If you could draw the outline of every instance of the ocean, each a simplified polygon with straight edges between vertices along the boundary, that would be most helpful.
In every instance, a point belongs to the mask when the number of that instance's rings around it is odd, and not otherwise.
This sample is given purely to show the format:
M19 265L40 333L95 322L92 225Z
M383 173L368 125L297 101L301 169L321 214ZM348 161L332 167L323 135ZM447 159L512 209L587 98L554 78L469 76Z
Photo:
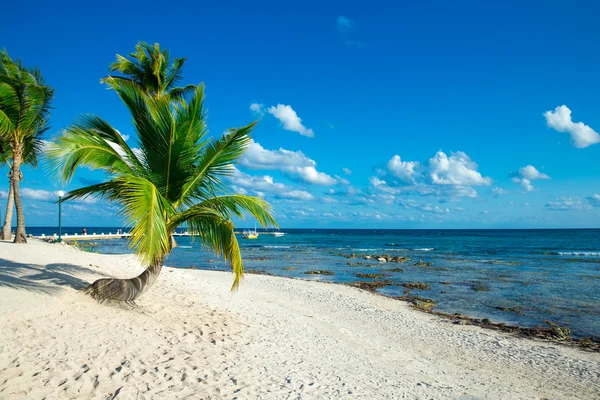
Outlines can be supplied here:
M345 282L385 280L390 284L378 290L382 294L402 297L407 289L397 285L415 282L430 284L427 289L411 289L410 294L436 300L435 310L527 327L546 326L546 321L570 328L574 337L600 336L600 229L564 230L347 230L325 229L283 229L284 237L262 234L255 240L240 240L245 269L282 276L333 282ZM177 237L178 246L165 261L167 266L216 270L229 270L224 262L189 237ZM101 253L120 254L129 252L126 239L100 240L92 250ZM407 258L411 261L381 263L374 259L366 260L365 255L385 255ZM28 234L55 233L56 228L28 228ZM87 233L115 232L117 228L88 228ZM305 274L313 270L330 271L332 275ZM81 228L64 228L69 233L81 232ZM382 274L375 279L356 274Z

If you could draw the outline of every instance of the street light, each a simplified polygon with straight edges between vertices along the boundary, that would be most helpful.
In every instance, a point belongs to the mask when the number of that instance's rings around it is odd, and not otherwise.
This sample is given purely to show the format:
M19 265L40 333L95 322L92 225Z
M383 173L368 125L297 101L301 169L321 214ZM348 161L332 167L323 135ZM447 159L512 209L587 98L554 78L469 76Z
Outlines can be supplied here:
M65 192L61 190L57 192L57 193L59 200L59 208L58 227L58 235L57 242L61 242L62 240L61 235L62 231L61 222L62 204L61 200L63 196L64 198Z

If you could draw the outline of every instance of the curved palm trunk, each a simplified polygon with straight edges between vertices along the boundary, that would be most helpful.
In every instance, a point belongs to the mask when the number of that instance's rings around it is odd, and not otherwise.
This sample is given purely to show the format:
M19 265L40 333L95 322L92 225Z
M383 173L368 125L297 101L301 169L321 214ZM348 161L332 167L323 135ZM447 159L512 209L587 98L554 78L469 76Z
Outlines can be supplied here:
M11 177L11 181L14 193L14 198L17 215L17 226L14 243L27 243L26 236L24 214L19 189L19 183L21 179L21 174L20 167L22 163L22 143L17 143L12 145L13 155L13 161Z
M129 304L133 303L137 298L143 294L154 284L162 269L164 259L160 259L149 267L137 277L129 279L103 278L94 282L85 289L84 293L101 302L108 300L119 301L123 301Z
M12 182L12 180L9 180L10 183L6 210L4 223L3 228L1 233L0 231L0 240L10 240L11 238L12 219L14 203L14 192Z

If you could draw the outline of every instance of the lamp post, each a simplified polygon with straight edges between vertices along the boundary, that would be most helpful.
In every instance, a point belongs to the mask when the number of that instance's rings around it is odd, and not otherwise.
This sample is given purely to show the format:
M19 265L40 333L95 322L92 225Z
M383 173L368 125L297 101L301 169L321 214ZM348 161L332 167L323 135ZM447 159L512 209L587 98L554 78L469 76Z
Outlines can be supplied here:
M63 196L64 198L65 192L61 190L57 192L57 193L59 200L59 207L58 226L58 235L57 242L61 243L62 239L61 236L62 232L61 219L62 215L62 204L61 200Z

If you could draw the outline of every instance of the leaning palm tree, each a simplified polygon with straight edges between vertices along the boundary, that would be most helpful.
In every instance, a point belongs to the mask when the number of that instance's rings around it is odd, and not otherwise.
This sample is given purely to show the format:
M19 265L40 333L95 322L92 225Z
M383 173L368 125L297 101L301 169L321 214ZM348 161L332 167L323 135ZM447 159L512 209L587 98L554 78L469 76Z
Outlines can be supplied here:
M14 243L26 243L25 219L19 189L19 184L23 177L21 170L22 164L37 158L39 151L39 139L42 134L49 129L50 104L55 91L45 84L43 77L38 70L28 70L18 61L13 61L5 50L0 50L0 134L4 143L8 145L8 150L4 149L5 153L9 150L12 163L10 173L10 185L13 195L17 213L17 228ZM35 154L31 154L32 150Z
M204 84L197 85L189 98L173 99L169 96L152 96L137 83L127 79L116 79L109 77L104 80L111 89L115 90L130 112L138 139L137 147L131 148L117 131L104 120L94 115L87 115L71 126L54 142L47 154L50 167L56 177L63 182L68 182L79 166L104 170L107 174L107 181L71 191L61 201L97 196L116 203L130 228L129 245L147 266L144 272L132 279L99 279L85 289L94 299L132 302L150 288L159 275L165 258L174 246L173 234L178 226L185 224L203 245L223 256L234 272L233 289L237 288L243 273L243 265L232 218L251 214L264 226L277 226L270 212L271 206L261 198L229 193L225 178L235 171L234 164L251 142L250 135L255 123L236 129L231 129L218 139L209 139L204 108Z

